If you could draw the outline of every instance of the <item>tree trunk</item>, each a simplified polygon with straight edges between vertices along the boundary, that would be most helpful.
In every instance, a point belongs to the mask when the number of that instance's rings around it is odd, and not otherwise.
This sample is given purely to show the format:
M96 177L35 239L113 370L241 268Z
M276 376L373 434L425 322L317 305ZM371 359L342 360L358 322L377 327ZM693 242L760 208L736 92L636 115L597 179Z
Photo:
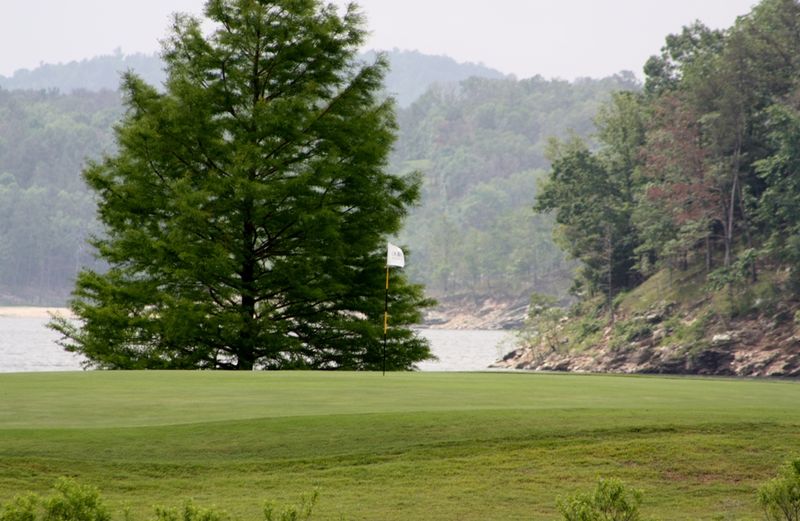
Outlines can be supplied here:
M614 324L615 320L615 315L613 307L613 246L611 226L606 223L606 233L605 242L607 258L607 304L609 311L611 324Z
M730 200L727 210L727 216L724 227L724 242L725 250L724 265L726 268L730 267L732 257L733 235L734 215L736 203L736 195L738 191L739 175L738 171L734 171L734 177L731 191Z
M237 370L252 370L255 364L257 347L256 342L257 335L255 319L256 315L255 261L256 228L252 218L252 201L246 199L243 210L243 244L244 252L240 275L241 281L241 301L239 310L242 321L242 326L239 332L239 340L236 348L237 364Z

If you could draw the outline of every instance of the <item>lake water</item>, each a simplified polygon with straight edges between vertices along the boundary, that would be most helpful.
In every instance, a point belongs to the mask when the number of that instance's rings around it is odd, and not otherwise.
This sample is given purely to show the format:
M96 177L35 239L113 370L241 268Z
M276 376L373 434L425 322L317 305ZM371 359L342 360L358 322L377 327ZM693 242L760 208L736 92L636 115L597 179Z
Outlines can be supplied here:
M74 371L81 370L81 357L65 352L56 342L59 334L44 327L49 319L42 317L14 317L0 316L0 372L65 371ZM421 371L475 371L487 369L490 364L512 349L513 335L507 332L499 331L469 330L442 330L424 329L419 332L431 342L432 351L440 360L424 362L418 365Z

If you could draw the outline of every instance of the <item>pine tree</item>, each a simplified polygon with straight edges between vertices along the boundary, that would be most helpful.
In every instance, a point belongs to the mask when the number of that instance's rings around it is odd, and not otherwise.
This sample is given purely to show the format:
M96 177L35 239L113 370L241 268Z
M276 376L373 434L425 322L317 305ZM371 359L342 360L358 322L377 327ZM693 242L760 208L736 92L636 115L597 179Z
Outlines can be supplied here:
M419 196L419 178L388 175L384 170L396 130L392 102L379 95L387 65L381 56L372 64L359 63L355 55L365 36L361 14L350 4L343 13L319 0L209 0L204 11L216 29L204 36L200 19L177 14L163 53L168 75L163 93L129 73L122 80L128 113L117 129L118 153L88 166L83 175L96 194L105 234L92 242L109 269L103 273L85 270L79 275L71 306L80 326L58 319L51 326L63 334L63 347L86 356L92 365L104 368L307 368L380 369L383 320L385 238L398 231L408 208ZM406 370L431 355L427 344L408 328L428 302L420 289L395 272L392 278L391 322L387 367Z

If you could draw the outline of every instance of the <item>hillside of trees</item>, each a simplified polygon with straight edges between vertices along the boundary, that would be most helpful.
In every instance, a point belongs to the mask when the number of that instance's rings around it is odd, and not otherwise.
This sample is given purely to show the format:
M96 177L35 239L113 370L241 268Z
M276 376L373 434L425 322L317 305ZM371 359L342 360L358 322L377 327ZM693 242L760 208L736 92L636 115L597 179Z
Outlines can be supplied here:
M532 290L564 296L572 276L573 266L552 239L552 215L534 215L531 208L535 199L537 184L550 164L545 154L550 137L582 136L591 142L595 115L600 107L610 99L612 92L623 90L638 91L640 87L631 73L625 73L600 80L584 79L572 83L541 78L492 80L472 78L454 87L432 88L409 108L399 112L400 138L396 147L393 166L397 169L417 169L423 172L425 181L422 204L408 219L402 239L412 250L414 261L408 268L414 279L424 283L430 292L439 297L459 295L492 295L496 297L527 300Z
M547 342L537 333L532 344L559 358L558 351L600 347L610 353L608 365L596 369L737 374L800 374L800 349L795 332L800 325L800 177L800 4L795 0L764 0L728 30L711 30L698 22L667 38L664 49L645 64L646 82L642 93L617 93L598 118L599 149L580 139L564 139L552 147L552 167L537 198L536 210L556 218L556 237L571 257L580 260L581 269L572 291L583 300L573 311L574 324L558 334L556 326L549 328L559 342ZM538 312L538 330L548 329L541 320L549 314ZM575 368L562 359L563 368Z
M106 91L99 92L77 91L67 96L53 91L0 91L0 301L13 303L50 304L62 303L73 287L74 278L81 266L94 264L94 258L86 242L87 237L96 230L95 205L79 175L86 158L95 158L112 146L112 127L122 114L120 99L116 92Z
M412 251L408 270L413 280L427 284L434 295L495 293L523 301L533 289L564 295L573 269L551 239L552 217L533 215L532 209L537 181L548 165L544 152L549 135L591 135L595 112L614 90L639 88L632 76L625 74L601 80L549 81L539 78L516 80L474 64L457 64L451 59L398 51L389 54L394 68L389 76L387 88L408 99L427 81L426 91L411 106L398 108L399 137L390 167L396 171L420 170L426 180L422 202L413 212L399 240ZM79 174L88 160L96 159L113 148L113 126L123 113L119 93L101 87L112 83L120 70L148 57L115 55L65 65L47 66L13 78L38 78L37 89L0 90L0 301L9 303L62 304L68 296L79 268L96 263L84 239L96 232L95 206ZM146 81L160 81L147 73L155 67L143 68ZM455 84L450 80L474 76Z

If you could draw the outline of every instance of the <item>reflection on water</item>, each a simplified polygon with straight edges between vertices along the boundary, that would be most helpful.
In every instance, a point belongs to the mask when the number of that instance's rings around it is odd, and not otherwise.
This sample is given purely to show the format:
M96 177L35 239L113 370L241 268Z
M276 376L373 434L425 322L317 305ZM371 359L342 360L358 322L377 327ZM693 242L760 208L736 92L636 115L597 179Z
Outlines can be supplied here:
M81 369L80 363L82 358L76 355L68 353L56 344L59 334L45 327L50 318L36 317L6 317L0 316L0 372L61 371L73 371Z
M55 343L59 337L58 333L46 328L49 318L37 317L8 317L0 316L0 372L65 371L74 371L81 370L81 357L66 352ZM418 366L421 371L469 371L484 370L493 362L512 349L513 334L501 331L463 330L439 330L423 329L418 332L431 342L432 351L440 360L421 362Z
M423 371L470 371L485 370L491 364L513 349L514 333L505 331L424 329L418 332L430 341L432 352L440 359L436 361L428 361L418 364L419 369Z

